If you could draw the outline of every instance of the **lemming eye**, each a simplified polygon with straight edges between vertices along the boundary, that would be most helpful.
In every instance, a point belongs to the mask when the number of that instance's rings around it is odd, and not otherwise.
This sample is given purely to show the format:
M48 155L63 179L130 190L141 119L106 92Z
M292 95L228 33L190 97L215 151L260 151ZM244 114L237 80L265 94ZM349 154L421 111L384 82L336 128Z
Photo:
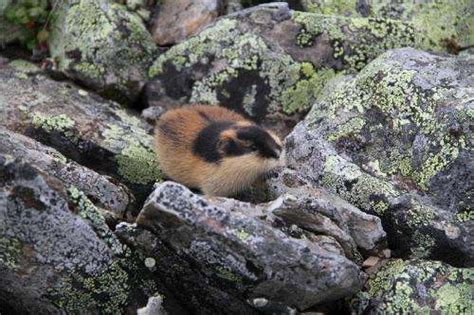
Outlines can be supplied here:
M256 145L254 144L253 145L252 144L250 148L252 149L250 150L256 151L258 149Z

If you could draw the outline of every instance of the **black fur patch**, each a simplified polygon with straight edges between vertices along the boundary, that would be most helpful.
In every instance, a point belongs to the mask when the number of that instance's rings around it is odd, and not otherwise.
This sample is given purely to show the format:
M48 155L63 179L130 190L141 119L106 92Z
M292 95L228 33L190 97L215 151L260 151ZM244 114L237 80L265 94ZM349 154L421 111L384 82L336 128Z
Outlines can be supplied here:
M258 151L259 155L266 158L278 158L281 150L281 145L277 144L271 135L262 128L255 125L256 126L252 126L241 128L237 131L237 137L242 140L249 141L252 143L255 150Z
M221 132L231 127L234 123L227 121L213 122L202 130L200 132L194 142L192 150L195 155L199 156L208 162L213 163L217 163L221 158L217 146L220 136Z

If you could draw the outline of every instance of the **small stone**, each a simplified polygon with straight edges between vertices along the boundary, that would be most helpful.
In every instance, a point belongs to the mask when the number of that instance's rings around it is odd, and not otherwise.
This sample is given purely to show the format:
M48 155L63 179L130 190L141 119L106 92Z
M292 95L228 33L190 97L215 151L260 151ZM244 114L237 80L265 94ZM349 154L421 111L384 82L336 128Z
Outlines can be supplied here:
M252 302L255 307L260 308L266 306L268 304L268 300L264 298L255 298Z
M195 1L187 0L164 0L161 5L159 14L155 20L151 31L155 40L158 45L169 45L181 42L189 36L194 34L201 29L213 21L219 15L220 7L220 1L214 0L199 0Z
M385 258L390 258L391 256L391 251L390 249L386 249L382 251L383 254Z
M79 88L78 93L79 95L83 96L87 96L89 93L87 91L80 89Z
M375 266L380 260L380 258L375 256L371 256L364 261L362 265L363 268L367 268Z
M144 262L146 267L151 269L152 268L156 265L156 263L155 259L151 257L147 257Z

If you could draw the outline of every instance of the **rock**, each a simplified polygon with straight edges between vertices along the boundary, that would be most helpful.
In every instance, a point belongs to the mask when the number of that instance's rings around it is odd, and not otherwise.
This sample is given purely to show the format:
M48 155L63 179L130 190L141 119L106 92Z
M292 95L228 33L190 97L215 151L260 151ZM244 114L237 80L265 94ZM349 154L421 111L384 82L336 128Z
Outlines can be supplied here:
M337 4L332 1L312 0L301 0L304 10L309 12L334 15L342 15L357 18L365 17L376 18L388 18L408 22L412 24L415 30L416 46L422 49L437 51L448 51L456 54L460 48L470 46L474 41L474 30L472 25L472 21L474 17L474 6L472 1L465 0L452 2L448 1L395 1L349 1Z
M417 313L469 314L473 310L472 292L474 273L474 269L468 269L454 268L441 262L417 260L405 261L399 259L389 261L376 273L371 275L362 292L358 293L351 303L353 310L356 314L378 314L385 313L409 314Z
M107 97L118 101L127 103L136 101L146 80L146 71L157 54L157 49L151 36L137 15L127 11L124 6L104 0L95 1L87 0L75 0L71 2L65 2L60 5L51 26L51 32L49 38L49 48L53 59L57 64L57 69L69 77L79 82Z
M182 269L192 268L181 275L180 282L189 282L199 287L192 289L205 295L215 309L232 313L238 313L250 308L247 301L264 298L273 306L279 305L283 308L290 306L302 310L306 309L321 302L351 295L361 287L362 279L359 267L342 255L328 251L316 243L307 242L290 237L261 220L238 211L231 211L237 207L227 208L194 194L183 186L172 182L166 182L159 185L147 200L137 220L138 225L150 229L155 237L176 255L189 262ZM148 247L139 241L134 241L143 254L153 258L157 244ZM130 239L127 235L137 233L118 227L116 232L122 237ZM163 257L156 257L157 268L163 267ZM188 291L183 293L187 295L187 303L192 304ZM174 273L167 268L161 273ZM204 274L206 281L198 281Z
M163 315L168 314L163 309L162 305L163 301L163 297L159 296L154 296L149 298L146 307L137 310L137 315Z
M472 202L469 192L472 188L472 126L472 79L469 75L473 58L468 55L457 57L442 57L408 48L387 52L371 63L356 76L336 79L328 84L306 118L286 139L288 170L277 180L298 186L301 182L323 186L364 211L379 215L387 232L390 247L397 256L418 258L425 257L442 260L458 266L470 266L474 265L473 228L471 216Z
M55 177L62 181L65 186L69 187L73 186L84 192L89 199L94 200L98 206L111 211L118 217L125 217L125 211L129 203L130 195L127 189L119 184L115 184L106 177L101 175L74 162L70 161L55 149L45 146L40 143L22 135L12 132L0 127L0 154L9 155L15 158L22 158L32 166L42 172Z
M128 186L134 194L137 203L143 201L150 191L154 182L160 179L160 173L153 149L153 138L147 133L148 125L113 102L104 100L93 93L87 92L68 82L56 82L39 73L29 73L6 66L0 69L0 124L13 131L29 136L42 143L56 149L67 158L72 160L101 174L112 176Z
M83 193L73 186L68 187L61 181L20 160L7 155L0 154L0 279L0 303L2 311L15 314L30 314L89 313L123 313L126 308L137 309L140 303L159 290L158 286L128 247L120 243L105 223L101 213Z
M204 27L211 23L223 10L224 1L216 0L201 0L197 1L185 0L174 1L170 0L161 1L159 13L152 23L151 32L156 43L161 46L171 45L181 42L191 35L195 34Z
M290 11L285 3L274 3L251 8L222 18L195 36L173 47L157 58L148 71L152 81L147 85L146 96L149 105L168 108L192 102L218 104L235 110L284 134L288 132L309 108L327 81L342 71L356 72L383 51L396 47L410 46L414 44L413 29L399 21L358 19Z

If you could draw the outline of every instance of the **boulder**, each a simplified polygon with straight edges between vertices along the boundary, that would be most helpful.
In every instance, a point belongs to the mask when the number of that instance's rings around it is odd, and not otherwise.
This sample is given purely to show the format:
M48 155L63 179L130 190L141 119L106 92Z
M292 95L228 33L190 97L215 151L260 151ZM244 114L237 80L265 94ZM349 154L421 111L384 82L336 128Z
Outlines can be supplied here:
M55 10L55 14L50 27L49 46L51 56L56 64L57 69L70 78L77 81L107 97L125 103L136 102L146 80L147 69L158 54L157 49L152 37L137 14L127 11L125 6L105 0L94 1L90 0L75 0L71 1L61 2Z
M29 163L0 153L0 308L2 312L14 314L59 314L64 312L73 313L100 313L110 314L123 313L126 308L135 309L145 305L147 298L159 292L159 286L150 276L149 272L126 245L121 244L106 224L99 208L95 207L83 192L39 170Z
M461 266L474 264L473 240L472 209L472 159L472 80L469 69L472 58L469 54L457 57L442 57L409 48L387 52L368 65L355 77L344 77L330 81L304 121L298 125L286 140L288 168L272 186L277 194L287 185L298 185L302 182L322 186L363 210L380 216L387 232L390 247L398 255L405 257L429 257L443 260Z
M119 218L126 217L125 213L129 204L131 196L127 188L117 183L113 183L110 179L78 164L69 160L63 155L55 149L45 146L38 142L32 139L0 127L0 154L9 155L15 158L22 158L33 167L46 174L53 176L62 181L65 186L74 186L78 189L84 192L89 199L94 200L96 205L110 211Z
M434 313L451 314L469 314L474 306L472 298L472 288L474 284L474 269L454 268L447 264L435 261L414 260L404 261L400 259L388 261L373 274L369 278L363 290L355 296L351 304L353 312L357 314L396 314L419 314L423 313L430 314Z
M387 49L414 45L413 29L400 21L357 19L292 11L283 2L263 5L237 12L219 19L212 25L193 37L171 48L155 60L149 71L151 80L146 89L146 97L149 105L168 108L192 102L218 104L235 110L255 120L279 130L281 134L286 134L309 108L322 89L326 81L342 71L355 72Z
M403 21L412 24L415 30L416 47L422 49L441 52L444 51L455 53L461 48L470 46L474 41L474 31L472 21L474 17L474 6L472 2L468 0L454 1L438 1L426 0L413 2L405 0L401 1L348 1L336 3L332 1L316 0L301 0L304 10L308 12L335 15L342 15L355 18L388 18Z
M254 309L278 307L282 310L294 308L304 310L319 303L349 296L358 290L362 284L363 276L358 266L351 259L358 261L354 254L359 246L371 251L384 236L379 219L365 214L341 201L328 205L324 194L315 200L309 198L297 200L303 193L283 196L273 202L256 206L226 198L206 198L195 194L183 186L172 182L164 182L157 187L147 200L137 219L138 227L120 224L117 228L117 234L145 256L151 257L160 273L172 281L178 277L179 283L171 281L171 287L183 296L183 303L196 307L195 303L205 297L206 305L214 312L240 313ZM288 230L281 223L289 226L299 224L309 232L315 232L312 238L290 236ZM356 222L369 231L363 236L357 232ZM169 268L170 260L179 260L188 262ZM306 216L307 220L297 220L297 215ZM305 208L299 209L304 202Z
M56 149L66 157L101 174L112 176L128 186L134 194L138 203L145 199L155 181L160 179L160 173L153 149L153 139L148 133L151 127L112 101L106 101L92 92L88 92L67 81L59 82L50 79L36 69L30 70L15 68L8 65L0 65L0 120L0 124L10 130L29 136L42 143Z
M181 42L190 36L198 32L203 28L212 22L223 12L224 6L224 1L220 0L200 0L196 1L186 0L165 0L160 3L159 12L152 22L152 26L150 31L156 43L161 46L171 45Z

